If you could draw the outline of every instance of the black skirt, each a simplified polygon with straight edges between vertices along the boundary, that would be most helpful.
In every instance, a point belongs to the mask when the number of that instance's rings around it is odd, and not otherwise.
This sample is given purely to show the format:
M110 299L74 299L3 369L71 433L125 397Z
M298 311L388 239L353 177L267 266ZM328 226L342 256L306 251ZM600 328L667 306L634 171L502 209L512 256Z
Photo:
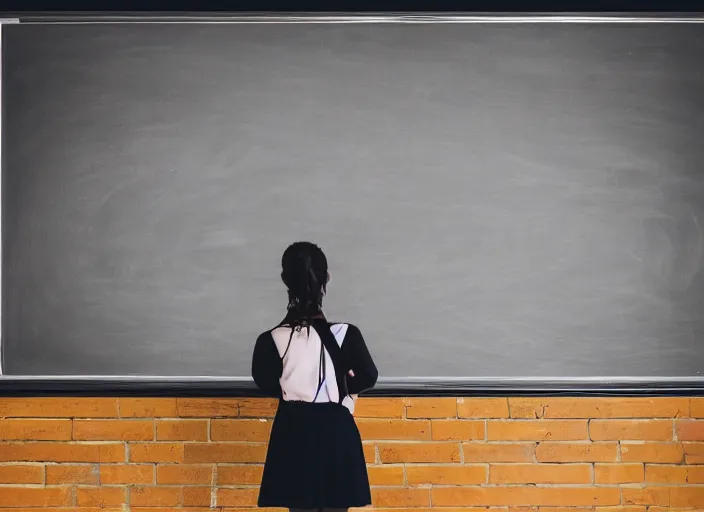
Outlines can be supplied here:
M294 508L306 509L362 507L372 504L368 476L360 435L352 415L346 407L336 403L288 402L281 399L273 425L258 501L259 507Z

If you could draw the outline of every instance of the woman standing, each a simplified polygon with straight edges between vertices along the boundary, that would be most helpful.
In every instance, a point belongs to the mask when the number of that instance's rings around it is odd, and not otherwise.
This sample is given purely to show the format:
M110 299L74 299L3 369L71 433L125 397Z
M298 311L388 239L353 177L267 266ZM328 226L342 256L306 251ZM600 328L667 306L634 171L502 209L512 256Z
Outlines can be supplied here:
M252 365L252 374L255 382L266 394L280 399L277 413L273 424L258 502L259 507L279 507L294 510L342 510L371 504L369 484L361 439L352 415L356 394L375 386L378 373L359 328L351 324L328 322L322 311L322 302L329 279L327 260L320 247L308 242L297 242L288 247L282 257L282 279L288 290L289 302L286 316L278 326L261 334L256 341Z

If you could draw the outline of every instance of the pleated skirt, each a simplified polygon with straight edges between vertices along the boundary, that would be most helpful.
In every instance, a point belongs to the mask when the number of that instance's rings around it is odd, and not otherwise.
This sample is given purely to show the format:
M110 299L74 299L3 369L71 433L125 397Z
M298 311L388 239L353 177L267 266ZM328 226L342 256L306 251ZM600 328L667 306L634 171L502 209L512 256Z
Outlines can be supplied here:
M336 403L289 402L281 400L274 420L259 495L258 506L265 507L311 509L363 507L372 504L368 476L360 434L352 415L346 407Z

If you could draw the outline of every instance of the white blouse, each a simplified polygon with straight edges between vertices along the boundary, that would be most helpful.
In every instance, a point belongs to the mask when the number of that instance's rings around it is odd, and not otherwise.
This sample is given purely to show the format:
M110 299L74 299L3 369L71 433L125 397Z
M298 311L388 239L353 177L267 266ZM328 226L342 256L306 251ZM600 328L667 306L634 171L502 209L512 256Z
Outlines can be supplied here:
M323 349L325 369L325 377L319 390L320 376L320 359L322 341L314 328L304 328L294 331L291 338L291 328L283 326L273 330L271 334L283 363L283 372L279 380L282 392L283 399L288 401L323 402L339 402L339 392L335 376L335 368L327 349ZM330 328L338 344L342 348L349 324L332 324ZM354 412L354 398L346 395L341 403L351 411Z
M374 387L378 377L378 371L361 332L355 325L346 323L331 323L321 320L316 322L316 327L304 327L292 331L291 327L280 326L260 334L255 344L252 362L252 376L256 384L266 395L290 401L341 403L353 412L355 399L358 394ZM346 366L337 372L332 359L325 346L328 342L327 333L315 329L329 329L340 350L334 360ZM338 381L346 371L344 396L340 396ZM320 331L324 334L325 342L319 336Z

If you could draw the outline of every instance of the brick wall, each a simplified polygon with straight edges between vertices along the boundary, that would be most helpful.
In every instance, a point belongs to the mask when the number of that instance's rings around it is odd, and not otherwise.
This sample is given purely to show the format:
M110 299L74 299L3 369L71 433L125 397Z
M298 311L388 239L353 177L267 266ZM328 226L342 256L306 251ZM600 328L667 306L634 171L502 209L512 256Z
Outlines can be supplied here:
M537 509L541 512L633 512L704 509L704 398L362 398L356 416L363 435L376 508L400 510L442 508L449 512L468 509L517 510ZM162 512L174 509L204 512L212 507L242 509L254 506L275 402L261 399L89 398L0 398L0 512L33 508L69 509Z

